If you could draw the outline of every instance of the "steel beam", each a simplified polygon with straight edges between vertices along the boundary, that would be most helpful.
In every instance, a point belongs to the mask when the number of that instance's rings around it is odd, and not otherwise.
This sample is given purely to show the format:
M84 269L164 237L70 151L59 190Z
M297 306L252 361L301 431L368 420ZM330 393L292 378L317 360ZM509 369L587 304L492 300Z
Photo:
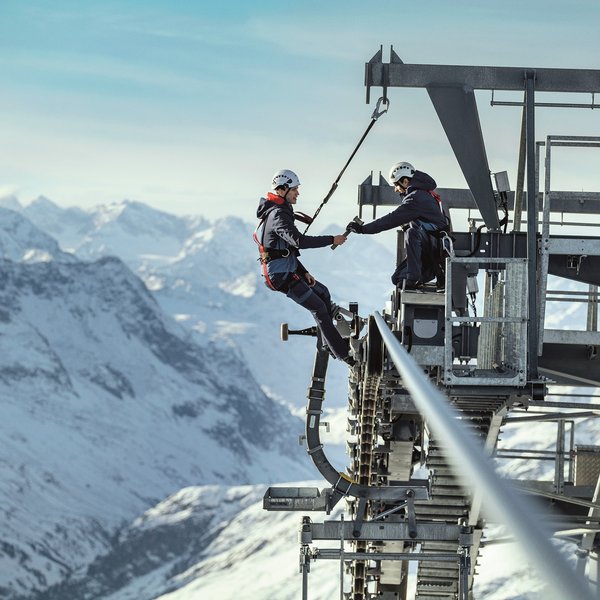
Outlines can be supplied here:
M600 214L600 192L581 192L553 191L550 200L550 211L554 213L577 214ZM359 210L364 206L373 206L374 211L377 206L398 206L401 200L399 196L380 174L378 185L373 184L370 176L359 186L358 197ZM470 189L456 188L437 188L436 191L440 196L445 207L451 209L466 209L477 210L478 206ZM508 192L507 197L508 210L513 210L515 205L515 192ZM527 208L527 192L523 192L522 203L523 208Z
M536 203L530 202L527 207L528 287L528 322L527 335L528 357L527 363L528 367L528 379L532 381L538 378L539 328L538 317L538 297L536 293L538 259L537 236L537 225L538 215ZM535 107L536 73L529 69L526 73L525 103L526 117L526 162L527 170L526 174L527 188L529 194L537 193L535 167L536 163L535 156Z
M460 526L441 523L417 523L417 537L411 536L410 528L407 522L386 522L366 521L361 524L359 536L355 536L355 524L351 521L326 521L322 523L310 523L311 541L324 540L338 540L342 539L349 540L380 541L412 541L416 539L434 541L455 541L459 540Z
M320 549L311 556L312 560L322 559L326 559L363 560L388 561L408 561L431 562L442 562L457 563L461 557L457 554L438 554L419 552L414 553L408 552L343 552L338 549Z
M600 256L586 255L574 255L582 259L573 267L568 260L569 257L564 255L555 255L551 254L549 258L549 263L548 270L549 274L593 285L600 285Z
M456 157L484 221L489 230L499 229L499 222L496 203L490 177L490 171L486 153L473 89L454 86L444 87L436 86L427 86L428 93Z
M537 91L548 92L587 93L600 92L600 70L582 69L538 68L516 67L472 66L416 64L407 64L395 62L384 63L380 60L373 60L366 64L366 86L424 88L432 86L463 86L477 90L510 90L522 91L525 86L525 71L535 71Z
M589 386L596 387L600 386L600 370L597 365L598 359L594 359L590 347L584 344L576 345L568 344L545 343L539 362L540 371L551 380L555 380L558 384L578 386Z

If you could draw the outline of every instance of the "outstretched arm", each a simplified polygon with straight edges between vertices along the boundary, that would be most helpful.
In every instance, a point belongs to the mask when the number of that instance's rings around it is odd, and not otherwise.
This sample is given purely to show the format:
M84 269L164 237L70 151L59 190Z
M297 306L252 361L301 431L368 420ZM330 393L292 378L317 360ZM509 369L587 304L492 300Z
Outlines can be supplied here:
M376 234L381 232L399 227L411 221L414 217L404 204L402 204L393 211L369 223L363 225L362 229L362 233L367 234Z
M289 245L299 249L314 248L324 247L333 243L334 237L330 235L312 236L301 234L294 224L293 214L285 211L279 211L273 220L273 228L276 234L285 241Z

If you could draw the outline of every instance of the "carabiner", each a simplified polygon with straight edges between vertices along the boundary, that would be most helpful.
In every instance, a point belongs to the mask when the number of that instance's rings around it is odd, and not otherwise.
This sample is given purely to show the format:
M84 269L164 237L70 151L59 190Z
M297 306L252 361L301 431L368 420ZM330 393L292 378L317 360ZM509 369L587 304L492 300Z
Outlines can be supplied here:
M373 120L377 120L380 116L388 111L390 103L388 98L382 96L378 100L375 108L371 117ZM381 107L382 101L385 106L384 110L380 110L380 105Z

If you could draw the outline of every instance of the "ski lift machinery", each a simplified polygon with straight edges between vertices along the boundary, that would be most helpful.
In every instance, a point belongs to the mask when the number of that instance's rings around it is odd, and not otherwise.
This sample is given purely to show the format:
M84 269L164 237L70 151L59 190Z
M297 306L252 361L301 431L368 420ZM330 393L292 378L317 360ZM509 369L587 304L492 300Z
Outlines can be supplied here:
M318 522L304 513L299 528L301 599L308 599L310 563L323 559L340 560L340 600L472 600L478 553L487 544L504 541L484 537L486 522L501 523L538 573L548 598L600 598L598 565L600 518L600 446L576 443L577 425L600 414L600 403L593 389L600 388L598 289L600 282L600 231L589 215L600 215L600 192L557 191L551 186L552 148L578 148L598 153L600 137L552 135L535 141L535 111L548 107L599 109L594 97L600 90L600 70L404 64L392 47L389 62L384 62L381 48L365 66L366 103L373 88L381 88L385 104L391 88L426 88L469 188L439 190L447 208L469 210L468 226L462 232L455 223L453 256L447 257L445 293L394 291L384 310L361 320L356 304L336 316L352 340L358 359L349 376L349 467L341 473L329 462L319 434L328 358L327 352L317 349L307 405L306 438L309 455L330 488L268 488L263 501L265 509L330 513L342 498L347 503L340 519ZM523 106L515 192L511 192L506 171L491 176L475 98L476 90L491 90L493 106ZM498 437L502 430L546 421L556 426L556 442L552 451L503 447ZM578 331L545 328L547 302L583 303L587 311L586 324ZM397 200L385 179L371 175L358 188L359 210L396 205ZM551 461L551 477L541 482L526 474L517 479L501 478L494 467L506 460ZM591 103L538 102L537 92L591 94ZM573 570L549 541L553 535L574 542L577 569ZM473 302L478 274L483 284L483 313L478 316ZM496 101L495 92L523 91L523 102ZM586 226L585 235L566 235L563 225ZM402 260L402 232L398 232L398 261ZM548 290L549 274L562 288ZM409 563L417 563L413 579L409 578ZM326 549L313 545L324 540Z

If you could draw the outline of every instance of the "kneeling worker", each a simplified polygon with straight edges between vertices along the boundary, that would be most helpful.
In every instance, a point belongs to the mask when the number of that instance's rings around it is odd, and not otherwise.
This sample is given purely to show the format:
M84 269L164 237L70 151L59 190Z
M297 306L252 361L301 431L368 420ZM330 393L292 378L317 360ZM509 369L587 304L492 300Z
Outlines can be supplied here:
M417 289L436 276L437 263L433 258L437 251L438 240L432 234L443 231L450 231L450 218L445 214L439 196L433 191L436 187L436 181L427 174L414 169L410 163L400 162L392 165L389 176L390 180L396 192L401 194L403 198L400 206L390 213L369 223L362 225L353 221L348 224L347 229L356 233L374 234L408 224L405 234L406 260L398 267L392 277L392 282L397 285L402 285L403 290L412 290Z
M301 234L295 225L294 220L300 217L301 213L295 214L293 206L298 200L300 182L296 174L289 170L280 170L274 174L271 185L272 192L268 193L266 198L261 198L257 211L257 216L260 221L254 236L260 250L265 283L270 289L284 293L289 298L311 312L325 342L332 353L338 358L352 365L355 361L349 354L349 343L347 339L342 338L332 321L333 311L329 290L311 275L298 259L300 249L317 248L334 245L341 245L347 240L344 235L330 235L310 236Z

